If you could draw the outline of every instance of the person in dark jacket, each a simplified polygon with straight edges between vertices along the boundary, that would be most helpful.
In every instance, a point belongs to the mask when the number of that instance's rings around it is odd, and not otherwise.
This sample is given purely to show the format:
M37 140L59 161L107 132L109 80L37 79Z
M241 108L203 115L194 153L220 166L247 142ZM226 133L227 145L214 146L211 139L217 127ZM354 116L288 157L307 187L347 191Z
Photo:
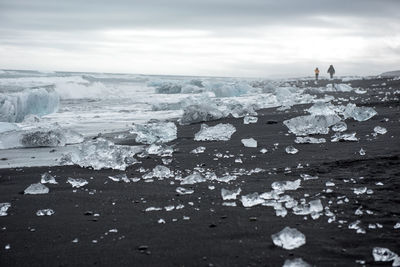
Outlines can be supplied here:
M327 72L330 74L330 78L332 79L334 74L335 74L335 70L333 66L334 65L330 65L330 67L329 67Z
M318 80L319 72L320 72L318 68L318 67L314 70L315 74L315 78L317 82Z

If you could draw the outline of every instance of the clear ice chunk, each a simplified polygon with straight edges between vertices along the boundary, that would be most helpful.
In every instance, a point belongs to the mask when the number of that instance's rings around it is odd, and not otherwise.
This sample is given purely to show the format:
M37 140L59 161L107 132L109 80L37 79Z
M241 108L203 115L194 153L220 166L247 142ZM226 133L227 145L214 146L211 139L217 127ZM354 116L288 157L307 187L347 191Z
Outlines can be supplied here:
M54 214L55 213L54 210L50 209L41 209L37 211L36 214L38 216L50 216Z
M247 124L245 125L250 124L257 123L258 119L258 117L250 116L245 116L244 119L244 124Z
M177 187L176 190L177 193L181 195L193 194L194 192L195 191L191 189L187 189L182 187Z
M380 247L374 247L372 253L373 257L376 262L388 262L393 261L392 266L400 266L400 258L397 254L386 248Z
M50 173L46 172L41 175L41 183L44 184L48 183L49 184L58 184L54 177Z
M195 172L190 175L186 176L181 182L180 184L183 185L190 185L198 183L205 182L206 180L200 173L196 172Z
M72 188L79 188L84 186L88 184L88 181L84 179L80 178L73 178L69 177L67 180L67 184L68 183L72 185Z
M323 206L320 200L321 199L319 199L315 200L309 201L309 203L305 203L297 205L298 206L293 207L293 213L296 215L307 215L315 213L319 213L323 211Z
M296 258L294 259L289 259L285 260L284 265L281 267L311 267L313 266L303 260L302 258Z
M331 142L338 142L342 141L357 142L359 140L356 136L356 133L342 133L336 132L331 138Z
M180 120L180 124L185 125L201 122L217 120L222 118L226 115L221 111L214 105L210 104L207 104L203 103L205 104L191 105L187 106L184 110L184 112Z
M113 176L109 176L107 177L113 181L118 182L122 182L129 183L131 181L127 176L126 174L118 174Z
M318 138L310 137L306 136L308 137L296 137L295 142L295 143L299 144L303 144L307 143L314 144L326 143L326 139L324 138Z
M44 185L40 183L34 183L36 184L32 184L24 190L24 194L45 194L49 193L49 188Z
M374 127L374 131L376 134L380 134L382 135L387 133L387 129L383 127L379 126L375 126L377 127Z
M232 134L236 132L236 128L233 125L229 124L223 124L221 123L214 126L209 126L205 124L202 124L201 127L200 131L195 134L195 136L194 140L199 141L226 141L230 140Z
M336 115L304 115L306 116L301 116L286 120L283 123L287 126L291 133L299 136L303 136L313 134L329 134L329 127L341 121L340 117Z
M156 165L158 166L154 167L152 171L142 176L143 179L148 179L157 178L160 180L164 180L162 179L173 177L174 175L172 171L167 167L162 165Z
M275 234L271 235L272 240L275 245L283 248L287 250L291 250L299 247L305 244L306 242L306 238L304 234L303 234L295 228L285 227L284 229L279 232Z
M246 207L252 207L258 205L259 205L265 202L265 200L260 197L258 193L251 193L253 194L243 195L242 195L240 200L241 200L243 206Z
M350 118L352 118L357 121L365 121L371 118L377 114L377 113L373 108L369 107L357 107L355 104L349 103L346 107L343 113L345 119Z
M286 153L290 154L294 154L298 153L299 150L292 146L287 146L285 149Z
M221 196L223 200L235 200L237 197L241 192L241 188L238 188L233 190L223 189L225 188L221 189Z
M341 121L342 122L339 122L335 124L332 126L332 130L335 132L343 132L347 130L347 124L345 122Z
M155 123L141 124L135 124L130 131L131 134L136 134L136 142L146 144L162 143L166 143L175 140L177 137L177 128L174 122L156 122Z
M200 146L196 148L191 151L191 153L196 154L204 153L206 149L205 147L201 146Z
M241 139L242 144L246 147L255 148L257 147L257 141L254 139L252 138L248 138L250 139Z
M359 154L362 156L366 155L366 151L362 148L359 150Z
M282 192L285 191L292 190L296 190L300 187L301 181L302 180L298 179L294 181L286 181L280 182L282 181L273 182L271 185L272 189L275 190Z
M7 212L10 207L11 207L11 203L10 203L4 202L6 203L0 203L0 216L7 216L8 214Z

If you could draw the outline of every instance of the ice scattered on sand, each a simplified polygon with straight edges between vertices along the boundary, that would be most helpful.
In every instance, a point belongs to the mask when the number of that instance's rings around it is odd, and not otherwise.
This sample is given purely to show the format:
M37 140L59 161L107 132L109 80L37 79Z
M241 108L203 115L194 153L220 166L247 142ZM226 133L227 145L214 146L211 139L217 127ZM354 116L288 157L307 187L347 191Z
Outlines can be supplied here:
M50 209L41 209L37 211L36 214L38 216L50 216L54 214L55 213L54 210Z
M303 260L302 258L296 258L294 259L289 259L285 260L284 265L281 267L311 267L313 266Z
M67 180L67 184L68 183L72 185L72 188L79 188L84 186L88 184L88 181L84 179L80 178L73 178L69 177Z
M298 179L294 181L277 181L272 183L271 186L273 190L276 190L282 192L289 190L296 190L300 187L301 181L302 180Z
M200 173L196 172L193 173L187 176L182 180L180 184L183 185L190 185L198 183L205 182L206 180Z
M285 149L286 153L290 154L294 154L298 153L299 150L292 146L287 146Z
M160 224L165 224L166 222L164 219L160 218L157 222Z
M386 248L380 247L374 247L372 253L373 257L376 262L388 262L393 261L392 266L400 266L400 258L397 254Z
M224 202L223 201L222 206L232 207L236 207L237 206L236 202Z
M161 144L162 145L155 144L151 144L150 146L146 148L146 152L150 155L157 155L161 157L168 157L172 156L173 152L174 152L172 147Z
M167 167L162 165L156 165L158 166L154 167L152 171L143 175L142 178L146 180L147 179L157 178L160 180L161 180L172 177L174 176L173 172Z
M393 228L396 229L400 229L400 222L397 222L394 226ZM1 207L1 203L0 205Z
M160 211L163 209L159 207L149 207L145 209L146 212L155 211Z
M201 146L200 147L196 147L198 148L192 150L191 153L196 154L204 153L206 149L205 147Z
M317 218L320 216L315 216L319 213L323 211L323 206L320 199L315 200L309 201L309 203L300 204L294 207L293 208L293 213L296 215L307 215L311 214L313 218Z
M359 154L362 156L366 155L366 151L362 148L359 150Z
M10 207L11 207L11 203L10 203L4 202L6 203L0 203L0 216L7 216L8 214L7 212Z
M259 205L265 202L265 200L261 198L260 197L258 193L254 193L246 195L241 196L240 202L241 201L243 206L246 207L252 207L258 205Z
M224 189L221 189L221 196L223 200L235 200L237 197L241 192L241 188L238 188L234 190L230 190L226 189L222 188Z
M342 122L339 122L335 124L332 126L332 130L335 132L343 132L347 130L347 124L345 122L341 121Z
M326 141L326 139L324 138L318 138L310 137L306 136L308 137L296 137L295 142L295 143L302 144L308 143L312 144L316 144L325 143Z
M202 104L191 105L187 106L184 110L183 114L180 120L180 124L185 125L201 122L210 121L216 120L225 117L225 114L216 107L216 105L208 103L200 103Z
M359 187L357 188L353 188L353 193L357 195L363 194L367 192L367 187Z
M131 181L127 176L126 174L118 174L113 176L109 176L107 177L113 181L118 182L122 182L129 183Z
M49 173L46 172L41 175L41 183L44 184L48 183L49 184L58 184L54 177L55 176L53 176Z
M4 249L7 250L9 250L11 248L10 244L6 244Z
M138 162L133 156L137 153L143 151L143 147L139 146L130 146L116 145L112 142L99 137L97 140L85 142L80 146L78 150L64 155L60 160L60 163L64 165L71 165L76 164L82 167L91 167L95 170L110 168L120 170L125 170L125 168Z
M131 134L137 134L136 138L136 142L145 144L162 143L166 143L175 140L177 137L177 128L174 122L156 122L155 123L139 124L135 124L130 131Z
M252 138L248 138L250 139L241 139L242 144L246 147L255 148L257 147L257 141L254 139Z
M335 110L335 106L330 103L327 103L319 101L320 102L317 102L312 106L308 109L306 111L313 115L326 115L324 116L334 115L336 114Z
M182 187L177 187L176 190L177 193L181 195L193 194L194 192L195 191L191 189L187 189Z
M32 184L24 190L24 194L45 194L49 193L49 188L44 185L40 183L35 183L37 184Z
M264 154L268 152L269 151L265 148L263 148L259 151L263 154Z
M299 247L305 244L306 242L306 238L304 234L303 234L295 228L285 227L284 229L279 232L275 234L271 235L272 240L275 245L283 248L287 250L291 250Z
M380 134L382 135L387 133L387 129L383 127L379 126L375 126L377 127L374 127L374 131L376 134Z
M170 206L166 206L163 208L167 211L171 211L175 209L175 206L173 205L168 205Z
M352 118L357 121L365 121L371 118L377 114L377 113L373 108L369 107L357 107L355 104L349 103L346 107L343 113L345 119L350 118Z
M244 119L244 124L250 124L257 123L258 119L258 117L250 116L245 116Z
M356 136L356 133L340 133L336 132L332 137L331 142L338 142L342 141L357 142L359 140Z
M213 176L209 177L210 180L215 180L215 181L228 183L237 179L237 176L235 175L225 175L221 177Z
M236 128L233 125L229 124L223 124L221 123L214 126L209 126L205 124L202 124L201 127L200 131L195 134L195 136L194 140L199 141L214 141L212 140L221 141L227 141L231 139L232 134L236 132Z
M340 117L336 115L304 115L306 116L301 116L290 119L283 122L288 128L290 132L298 136L303 136L313 134L327 134L329 131L329 127L341 121Z

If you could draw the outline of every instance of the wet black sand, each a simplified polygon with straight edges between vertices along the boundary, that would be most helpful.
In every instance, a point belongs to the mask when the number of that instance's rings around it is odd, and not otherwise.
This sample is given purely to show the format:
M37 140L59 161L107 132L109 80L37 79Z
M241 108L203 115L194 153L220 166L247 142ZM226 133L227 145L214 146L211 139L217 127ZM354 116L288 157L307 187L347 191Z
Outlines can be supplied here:
M114 182L106 177L122 172L110 170L95 171L74 166L9 169L0 170L0 202L12 203L8 216L0 217L0 266L86 266L90 265L107 266L281 266L285 260L300 257L311 264L319 266L362 266L355 260L364 260L367 266L391 266L391 263L374 263L371 250L375 246L386 247L400 254L400 229L392 229L400 219L400 110L399 99L400 81L384 79L370 80L358 80L350 82L354 87L364 88L369 93L362 95L351 93L326 93L337 97L356 97L350 102L375 108L379 114L365 122L358 122L348 119L349 131L356 131L360 142L348 142L330 143L330 135L324 136L328 142L324 144L294 144L295 135L289 134L282 121L305 113L303 109L311 105L297 105L286 111L279 111L275 108L259 111L258 124L243 125L243 119L227 119L207 124L212 125L222 122L234 124L237 131L228 142L194 142L193 137L201 125L178 126L178 140L171 142L177 150L169 167L174 170L191 170L198 165L212 169L219 175L237 168L253 169L262 167L266 172L240 177L229 184L213 182L202 183L191 186L195 191L192 195L177 196L175 189L180 184L176 181L172 186L169 180L151 182L123 183ZM321 198L323 204L336 214L336 222L328 223L328 217L322 216L316 220L294 215L290 210L285 218L277 217L272 207L257 206L245 209L238 200L237 207L222 207L221 188L242 188L242 194L270 191L271 182L298 179L302 173L319 176L318 180L302 181L301 188L288 194L298 199L308 194L307 199ZM270 236L286 226L295 227L306 235L305 246L290 251L274 246ZM40 181L40 174L50 170L58 181L59 185L49 185L51 193L44 195L22 195L22 191L29 185ZM151 168L162 163L158 156L141 159L142 164L129 167L126 172L129 177L140 177L139 167ZM363 225L379 223L384 227L377 229L366 229L366 234L357 234L355 230L347 228L348 223L360 219ZM73 192L71 186L65 182L68 177L89 179L88 185ZM143 212L148 206L160 207L185 204L182 210ZM258 148L245 148L239 140L251 137L258 141ZM57 213L48 217L35 216L37 209L52 208ZM352 188L363 186L373 190L373 194L354 195ZM387 128L388 133L374 137L370 134L377 125ZM236 157L213 160L217 151L225 154L227 150ZM357 216L353 213L360 205L374 213ZM290 144L299 149L299 153L292 156L283 151ZM201 145L207 148L204 154L193 155L188 152ZM334 182L333 192L325 193L327 180ZM349 200L343 204L336 203L341 196L346 196ZM244 164L233 161L240 153ZM365 157L358 154L360 147L367 151ZM269 153L263 154L258 151L265 146ZM118 229L117 233L104 234L111 229ZM160 218L166 220L165 224L157 223ZM215 190L207 189L209 185L215 185ZM354 178L355 184L344 181ZM6 244L12 247L8 250L3 249ZM190 220L184 220L182 216L189 216ZM279 143L278 148L273 150L275 143ZM80 239L78 243L71 242L76 238ZM391 92L382 102L386 92ZM386 86L375 86L384 82ZM348 221L340 225L339 220ZM297 168L300 163L304 168Z

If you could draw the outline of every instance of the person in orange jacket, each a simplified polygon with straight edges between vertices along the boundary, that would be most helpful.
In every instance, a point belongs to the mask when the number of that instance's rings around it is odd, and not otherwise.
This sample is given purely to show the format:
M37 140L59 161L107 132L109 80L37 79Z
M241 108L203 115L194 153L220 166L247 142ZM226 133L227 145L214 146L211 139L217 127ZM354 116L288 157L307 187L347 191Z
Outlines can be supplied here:
M335 74L335 70L333 66L334 65L330 65L330 66L327 72L330 74L330 78L332 79L334 74Z
M319 73L320 72L318 68L318 67L314 70L315 74L315 78L317 82L318 81Z

